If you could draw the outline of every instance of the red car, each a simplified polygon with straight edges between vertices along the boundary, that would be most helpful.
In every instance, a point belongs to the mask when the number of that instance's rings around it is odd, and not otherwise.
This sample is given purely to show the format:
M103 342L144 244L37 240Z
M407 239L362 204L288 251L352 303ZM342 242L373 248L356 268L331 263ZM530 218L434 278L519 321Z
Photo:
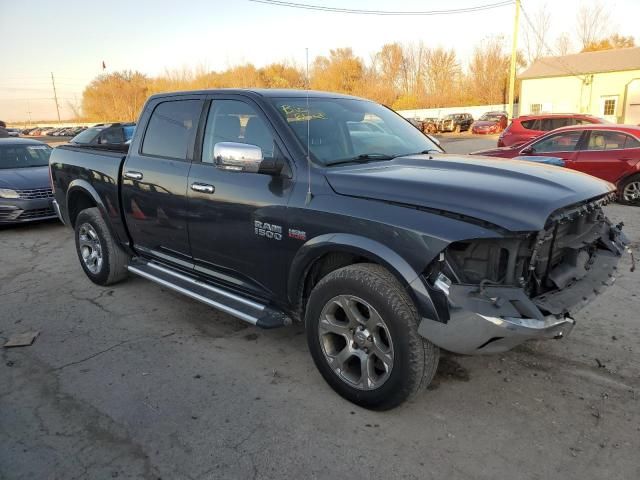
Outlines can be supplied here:
M629 204L640 204L640 126L601 124L599 125L581 125L560 128L521 145L474 152L471 154L496 157L511 158L522 156L544 156L560 158L564 161L565 167L580 171L616 184L620 201Z
M537 115L527 115L518 117L512 120L511 124L503 132L498 139L498 147L514 146L522 144L532 139L540 136L550 131L561 127L588 124L593 124L608 123L604 119L590 115L584 114L541 114Z
M502 112L487 112L481 116L478 120L473 122L471 129L472 133L477 134L492 134L502 132L507 126L508 122L506 113Z

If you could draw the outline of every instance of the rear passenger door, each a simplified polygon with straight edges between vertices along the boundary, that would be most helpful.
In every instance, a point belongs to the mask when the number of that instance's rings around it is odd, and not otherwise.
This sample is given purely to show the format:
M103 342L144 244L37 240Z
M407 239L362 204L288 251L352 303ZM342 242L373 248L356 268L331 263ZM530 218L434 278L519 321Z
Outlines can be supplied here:
M187 225L188 211L187 182L194 150L194 141L204 102L204 96L191 95L159 98L147 106L140 123L145 130L143 135L137 135L133 141L123 168L122 176L121 199L126 221L135 249L146 256L160 259L185 267L192 267Z
M640 159L640 142L626 133L610 130L591 130L584 144L577 157L574 168L610 182L615 183L627 174Z

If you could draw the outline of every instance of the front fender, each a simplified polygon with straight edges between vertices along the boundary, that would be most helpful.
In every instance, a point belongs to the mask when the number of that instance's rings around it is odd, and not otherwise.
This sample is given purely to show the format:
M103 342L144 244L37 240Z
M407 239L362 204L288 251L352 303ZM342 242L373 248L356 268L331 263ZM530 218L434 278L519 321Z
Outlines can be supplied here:
M295 305L299 291L300 283L316 260L329 253L352 253L368 259L385 267L396 277L411 296L421 316L427 318L438 319L438 315L430 295L421 277L421 272L416 272L404 258L394 251L380 242L358 235L342 233L335 233L321 235L308 241L299 249L292 262L288 278L287 293L291 303Z

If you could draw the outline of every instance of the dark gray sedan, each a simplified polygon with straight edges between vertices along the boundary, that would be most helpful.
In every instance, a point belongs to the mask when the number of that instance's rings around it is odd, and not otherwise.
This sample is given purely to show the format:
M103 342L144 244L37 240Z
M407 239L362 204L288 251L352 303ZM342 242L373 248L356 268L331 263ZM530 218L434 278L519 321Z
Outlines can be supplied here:
M35 140L14 138L1 138L0 143L0 224L17 223L56 218L56 214L52 207L53 194L50 184L48 163L52 148L46 144Z

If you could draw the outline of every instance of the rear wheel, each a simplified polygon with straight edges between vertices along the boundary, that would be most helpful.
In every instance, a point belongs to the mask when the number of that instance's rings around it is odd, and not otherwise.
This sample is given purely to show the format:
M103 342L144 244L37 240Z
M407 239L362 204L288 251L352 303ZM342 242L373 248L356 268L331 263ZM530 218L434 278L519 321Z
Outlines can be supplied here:
M621 182L619 190L619 201L624 204L631 205L640 205L640 175L634 175Z
M109 285L122 280L126 277L129 256L118 246L100 212L97 207L82 210L78 215L75 224L75 231L76 249L82 268L91 281L100 285Z
M413 303L395 277L381 266L372 264L356 264L339 269L325 276L313 290L308 303L305 322L308 345L315 363L323 377L335 391L348 400L366 408L385 410L395 407L415 394L431 382L438 363L439 351L437 347L421 337L417 332L419 317Z

